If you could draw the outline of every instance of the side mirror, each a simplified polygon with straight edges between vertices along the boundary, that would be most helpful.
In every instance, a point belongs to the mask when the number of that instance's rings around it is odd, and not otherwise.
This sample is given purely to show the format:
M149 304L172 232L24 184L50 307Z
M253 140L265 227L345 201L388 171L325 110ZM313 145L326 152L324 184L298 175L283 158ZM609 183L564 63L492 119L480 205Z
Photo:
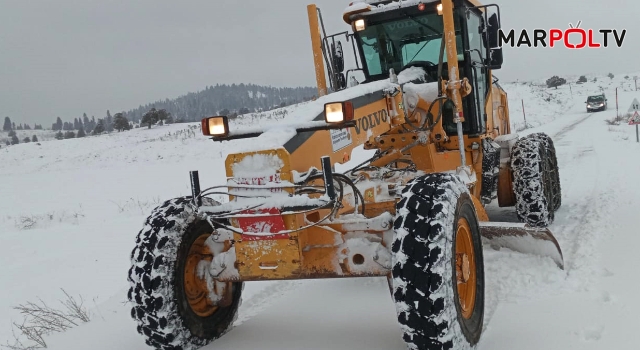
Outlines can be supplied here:
M497 13L494 13L489 16L487 25L486 26L486 30L487 40L486 40L488 52L487 64L488 68L493 69L500 69L502 65L503 61L503 54L502 49L499 45L499 36L501 25Z
M343 73L344 69L344 59L342 45L340 41L338 41L337 44L333 43L331 45L330 53L331 57L332 75L333 75L332 80L335 84L334 89L338 91L346 89L347 85L346 79Z
M338 73L334 76L336 77L336 82L337 86L335 87L339 90L343 90L346 89L347 85L347 83L345 75L342 73Z

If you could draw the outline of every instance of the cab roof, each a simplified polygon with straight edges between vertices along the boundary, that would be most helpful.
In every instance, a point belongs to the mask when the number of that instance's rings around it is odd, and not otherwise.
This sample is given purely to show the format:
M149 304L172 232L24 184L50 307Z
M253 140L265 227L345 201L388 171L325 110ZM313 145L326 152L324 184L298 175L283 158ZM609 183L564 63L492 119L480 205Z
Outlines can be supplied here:
M364 13L371 14L384 12L415 6L422 4L429 4L438 2L441 0L357 0L350 3L343 13L343 19L347 24L351 25L352 21L351 16ZM467 0L475 6L482 6L482 4L477 0Z

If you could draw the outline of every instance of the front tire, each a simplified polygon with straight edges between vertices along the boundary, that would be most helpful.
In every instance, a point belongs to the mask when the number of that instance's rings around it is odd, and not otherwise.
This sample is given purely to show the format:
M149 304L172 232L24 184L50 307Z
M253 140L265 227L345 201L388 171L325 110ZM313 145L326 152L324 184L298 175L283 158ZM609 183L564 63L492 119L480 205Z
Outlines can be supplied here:
M189 196L167 201L153 210L152 214L146 219L145 225L138 235L135 247L131 255L132 266L129 271L130 288L127 299L133 304L131 315L138 323L138 332L145 337L146 344L157 349L168 350L189 350L198 349L225 334L231 327L236 317L240 301L243 283L213 283L216 287L224 291L225 298L216 302L210 295L206 282L199 279L198 263L213 257L206 243L213 230L207 222L197 218L195 208L191 205ZM205 205L217 204L204 198Z
M468 190L458 177L447 174L430 174L414 180L407 185L397 206L397 213L394 224L395 232L392 248L393 257L392 282L398 320L404 333L403 338L410 348L420 350L469 349L475 347L481 336L484 313L484 277L483 256L478 221L473 203Z

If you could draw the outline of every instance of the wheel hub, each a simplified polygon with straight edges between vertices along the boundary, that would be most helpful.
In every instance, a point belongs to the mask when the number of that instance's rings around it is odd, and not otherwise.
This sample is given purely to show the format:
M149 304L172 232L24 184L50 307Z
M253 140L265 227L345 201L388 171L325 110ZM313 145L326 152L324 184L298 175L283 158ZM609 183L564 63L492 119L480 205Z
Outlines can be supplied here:
M462 253L464 254L457 254L457 274L459 283L467 283L470 277L471 272L470 269L469 255Z
M208 273L208 267L213 260L214 256L206 242L211 235L210 232L199 236L193 243L190 248L185 263L184 272L184 290L187 301L192 311L197 315L201 317L206 317L211 315L217 311L219 307L225 306L230 298L231 287L231 283L221 283L212 279ZM212 293L215 298L212 301Z

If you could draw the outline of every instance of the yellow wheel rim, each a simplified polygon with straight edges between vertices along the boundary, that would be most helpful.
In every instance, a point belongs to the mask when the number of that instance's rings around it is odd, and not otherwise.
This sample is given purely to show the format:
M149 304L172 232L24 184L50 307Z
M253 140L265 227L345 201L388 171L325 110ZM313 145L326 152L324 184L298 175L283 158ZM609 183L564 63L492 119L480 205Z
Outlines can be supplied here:
M477 283L475 260L475 255L471 233L471 229L468 221L464 218L459 218L457 227L455 253L456 251L456 271L457 287L459 302L463 318L470 319L473 313L475 304Z
M210 235L208 232L198 237L193 243L189 249L184 270L184 289L187 300L190 307L195 314L201 317L206 317L211 315L218 310L218 305L212 301L209 297L210 292L205 278L201 278L197 268L202 261L212 262L213 258L213 254L205 242ZM231 285L227 282L225 290L230 290Z

